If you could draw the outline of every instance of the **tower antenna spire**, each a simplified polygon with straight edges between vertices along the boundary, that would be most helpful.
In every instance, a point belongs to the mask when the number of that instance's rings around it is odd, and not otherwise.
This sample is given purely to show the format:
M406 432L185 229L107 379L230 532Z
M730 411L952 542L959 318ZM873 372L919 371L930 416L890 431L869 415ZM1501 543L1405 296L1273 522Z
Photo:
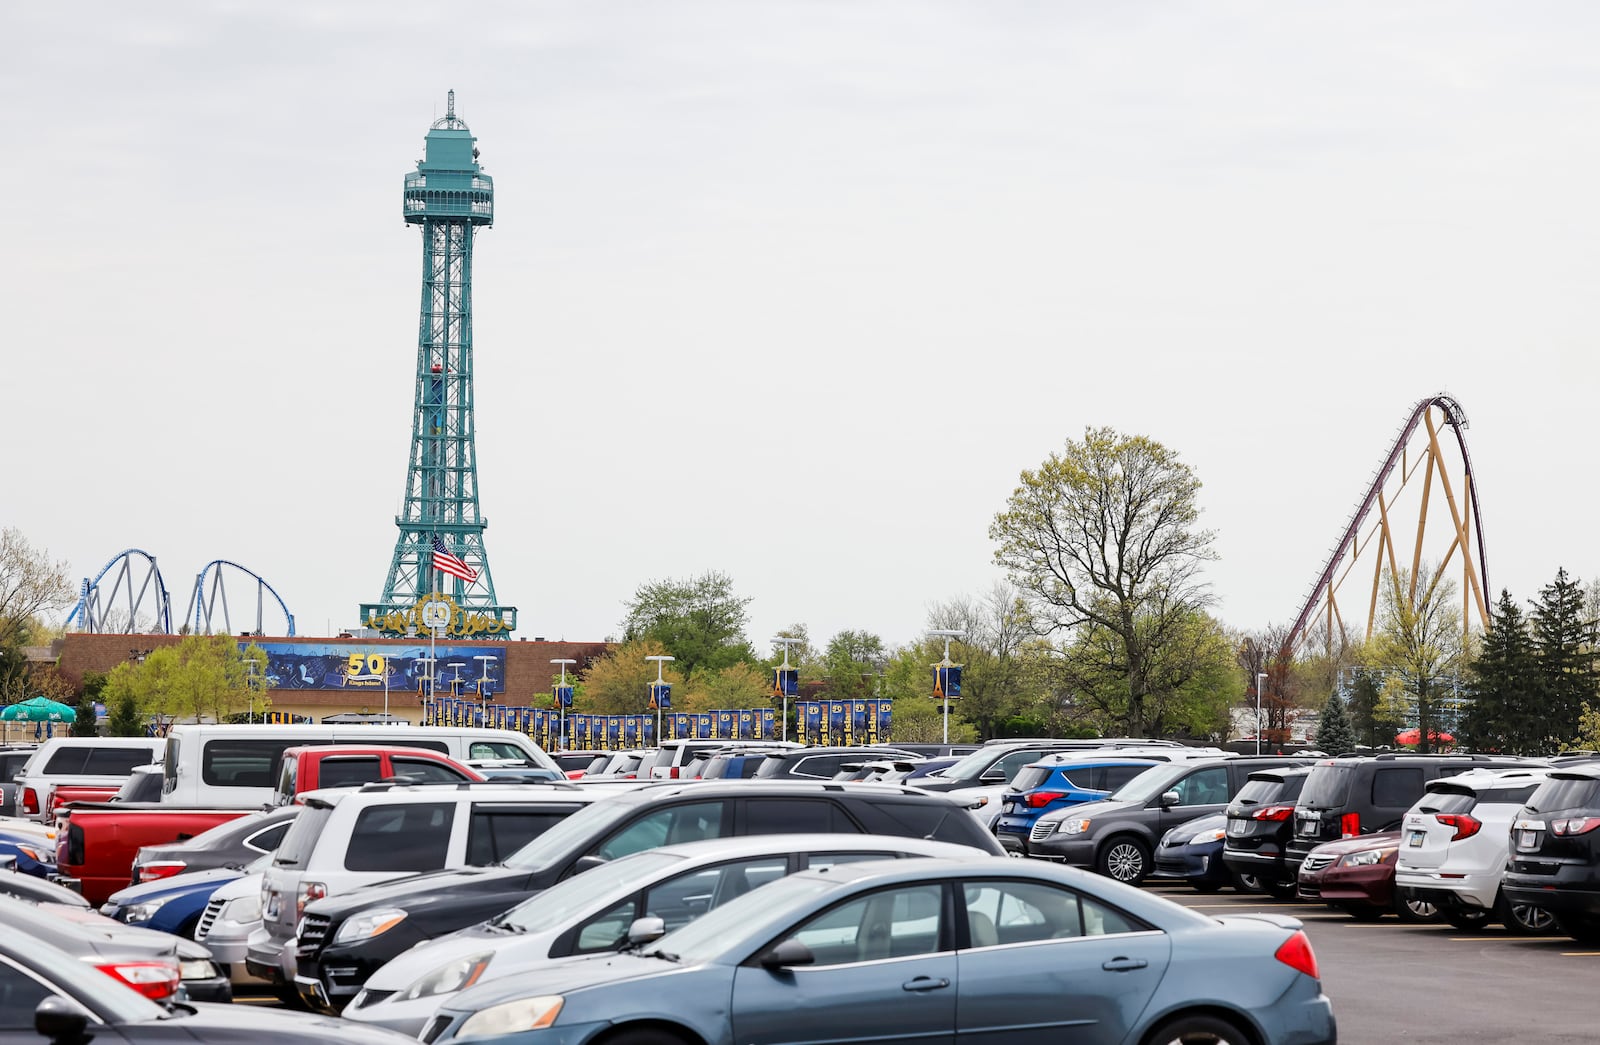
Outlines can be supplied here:
M454 92L451 88L447 93L447 114L446 118L453 121L455 119L454 106Z

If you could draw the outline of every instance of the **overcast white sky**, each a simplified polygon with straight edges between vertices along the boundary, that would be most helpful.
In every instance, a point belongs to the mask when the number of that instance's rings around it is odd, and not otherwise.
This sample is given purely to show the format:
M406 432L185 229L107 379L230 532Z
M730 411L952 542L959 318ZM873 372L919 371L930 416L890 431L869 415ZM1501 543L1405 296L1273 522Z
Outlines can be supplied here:
M853 627L902 643L921 633L929 603L986 590L998 576L986 530L1020 473L1095 424L1162 440L1196 470L1221 559L1208 570L1224 621L1247 629L1290 619L1409 408L1439 390L1462 402L1481 485L1493 586L1529 599L1561 564L1583 579L1597 575L1593 465L1600 162L1600 7L1590 3L1201 4L920 2L92 3L0 7L5 403L9 466L1 519L87 577L128 546L157 554L180 615L200 566L217 557L249 565L283 593L304 635L347 626L382 592L407 461L420 273L420 233L402 225L399 190L450 87L497 184L497 224L477 239L476 364L481 495L495 585L529 637L605 638L640 582L721 570L749 597L753 641L803 621L816 641Z

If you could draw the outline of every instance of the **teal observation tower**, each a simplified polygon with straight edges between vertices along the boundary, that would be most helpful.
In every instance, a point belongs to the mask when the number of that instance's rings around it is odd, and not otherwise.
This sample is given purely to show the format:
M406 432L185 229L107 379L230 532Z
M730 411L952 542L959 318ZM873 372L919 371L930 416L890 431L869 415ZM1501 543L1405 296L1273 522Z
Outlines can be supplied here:
M394 519L399 530L380 603L361 605L363 623L386 633L506 639L515 626L516 609L498 604L484 540L487 523L480 511L475 446L472 311L473 242L476 229L493 225L493 180L481 170L475 136L454 111L454 91L449 92L446 116L434 122L426 136L424 157L405 178L402 207L405 223L422 228L422 281L411 443L402 512ZM443 610L424 605L431 602L445 603L451 615L446 624Z

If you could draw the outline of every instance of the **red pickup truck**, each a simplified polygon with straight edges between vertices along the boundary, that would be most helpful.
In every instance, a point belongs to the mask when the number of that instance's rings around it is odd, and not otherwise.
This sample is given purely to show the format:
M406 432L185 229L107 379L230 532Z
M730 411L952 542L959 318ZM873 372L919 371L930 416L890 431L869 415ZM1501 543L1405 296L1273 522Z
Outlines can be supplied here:
M406 777L425 783L479 781L486 779L474 770L444 755L421 748L360 745L321 746L307 745L285 749L281 754L273 804L286 805L304 792L325 788L356 787L394 777Z

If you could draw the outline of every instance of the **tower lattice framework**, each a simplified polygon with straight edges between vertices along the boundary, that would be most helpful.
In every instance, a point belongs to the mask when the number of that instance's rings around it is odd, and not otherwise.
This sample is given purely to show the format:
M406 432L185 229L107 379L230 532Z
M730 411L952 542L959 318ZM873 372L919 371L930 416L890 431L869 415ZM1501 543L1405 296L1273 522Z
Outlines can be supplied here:
M402 211L407 224L421 226L423 246L421 298L411 445L402 512L395 519L399 532L380 603L361 605L363 619L370 622L393 613L408 614L421 599L438 592L450 596L465 612L497 619L504 627L494 637L506 637L515 626L515 607L498 605L484 538L487 524L479 505L475 440L471 288L475 230L493 224L493 183L477 161L476 139L454 111L454 91L450 92L446 116L434 122L425 137L425 156L405 179ZM436 535L450 552L478 573L470 582L432 568Z

